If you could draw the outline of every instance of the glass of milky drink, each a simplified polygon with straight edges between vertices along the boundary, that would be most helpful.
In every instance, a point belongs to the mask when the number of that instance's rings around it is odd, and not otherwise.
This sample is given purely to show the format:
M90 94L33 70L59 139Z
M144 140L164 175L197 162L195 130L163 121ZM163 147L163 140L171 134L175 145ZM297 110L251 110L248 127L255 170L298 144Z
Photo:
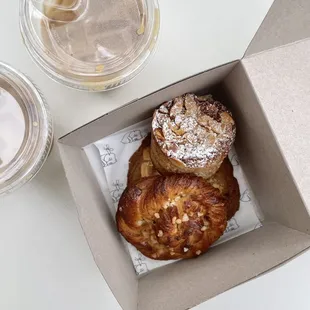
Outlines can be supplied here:
M102 91L119 87L132 79L144 68L150 56L154 52L158 37L160 20L157 0L20 0L20 26L25 45L33 59L45 73L55 80L70 87L87 91Z
M21 186L33 178L43 165L51 149L53 133L51 117L47 106L37 89L27 78L17 71L9 66L0 62L0 195L9 193Z

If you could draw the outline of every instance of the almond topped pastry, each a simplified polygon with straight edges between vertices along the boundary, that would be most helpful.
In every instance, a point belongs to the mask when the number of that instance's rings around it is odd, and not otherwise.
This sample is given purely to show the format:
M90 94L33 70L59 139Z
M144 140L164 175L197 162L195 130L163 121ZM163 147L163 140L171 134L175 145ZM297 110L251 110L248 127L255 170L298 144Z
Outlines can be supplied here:
M214 100L211 95L205 96L197 96L193 94L186 94L162 104L159 108L155 110L153 117L152 126L151 159L154 165L159 172L163 174L184 173L192 173L207 178L213 175L219 168L221 164L228 154L235 139L236 131L235 123L230 113L224 105L219 102Z

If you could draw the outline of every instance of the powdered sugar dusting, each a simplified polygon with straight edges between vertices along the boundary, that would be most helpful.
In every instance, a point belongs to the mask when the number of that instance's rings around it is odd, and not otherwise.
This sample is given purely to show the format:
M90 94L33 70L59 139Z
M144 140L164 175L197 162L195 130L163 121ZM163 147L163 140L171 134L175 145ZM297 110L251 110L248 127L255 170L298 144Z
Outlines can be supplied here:
M227 155L235 139L235 124L230 114L222 104L213 100L211 96L198 97L192 94L186 94L163 104L159 109L155 111L152 126L154 137L164 153L168 156L184 163L187 167L194 168L203 167L220 156Z

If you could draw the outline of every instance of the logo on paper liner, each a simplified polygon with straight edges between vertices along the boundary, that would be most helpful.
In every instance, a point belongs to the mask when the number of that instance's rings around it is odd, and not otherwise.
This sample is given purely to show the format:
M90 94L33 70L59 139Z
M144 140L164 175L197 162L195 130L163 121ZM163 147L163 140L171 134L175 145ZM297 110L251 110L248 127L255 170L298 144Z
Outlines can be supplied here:
M117 163L117 158L115 153L112 152L115 150L108 145L105 145L103 148L103 151L104 149L105 153L101 154L101 161L103 165L103 167L107 167L112 165L116 163Z
M142 140L145 136L146 138L147 133L140 130L132 130L124 135L120 143L127 144Z
M236 219L234 218L232 218L227 224L227 225L226 229L224 233L228 233L236 230L240 227Z
M250 193L248 189L246 189L242 194L240 198L240 201L243 202L251 202L252 199L251 198Z
M134 266L137 274L140 275L144 273L149 271L146 262L145 264L146 259L142 254L138 253L138 256L134 258Z
M124 189L124 185L122 182L121 184L119 180L116 180L113 184L114 189L111 191L110 192L113 202L114 203L118 203L121 196L125 188Z

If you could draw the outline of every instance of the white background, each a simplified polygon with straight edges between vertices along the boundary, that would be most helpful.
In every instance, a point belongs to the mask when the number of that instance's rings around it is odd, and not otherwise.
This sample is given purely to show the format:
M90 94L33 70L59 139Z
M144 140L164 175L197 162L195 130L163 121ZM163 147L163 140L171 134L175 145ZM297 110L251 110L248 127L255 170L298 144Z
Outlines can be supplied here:
M93 260L77 218L74 203L71 197L58 154L56 146L43 169L33 181L17 192L0 199L0 310L85 310L120 309L117 303L98 270ZM160 42L157 53L148 66L134 81L119 89L108 93L90 94L68 89L50 80L34 65L23 46L18 26L18 0L1 0L0 17L0 61L4 61L27 74L38 86L46 97L54 116L56 138L118 106L190 75L232 60L241 58L273 0L161 0L162 25ZM227 292L197 307L197 310L229 309L310 309L310 301L307 292L310 267L310 253L306 253L288 264L266 275Z

